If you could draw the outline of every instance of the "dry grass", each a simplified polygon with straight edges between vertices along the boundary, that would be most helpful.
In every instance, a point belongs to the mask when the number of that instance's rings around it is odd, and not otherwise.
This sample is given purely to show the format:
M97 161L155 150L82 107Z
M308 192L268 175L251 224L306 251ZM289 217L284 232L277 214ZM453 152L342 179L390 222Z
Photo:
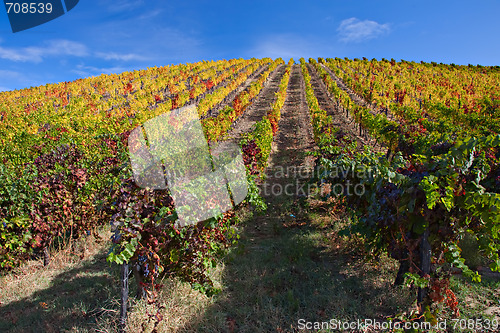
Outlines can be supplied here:
M241 238L239 244L229 251L212 274L222 293L210 299L176 279L165 279L157 303L152 305L132 299L128 319L128 332L214 332L298 332L298 319L314 321L328 321L332 318L343 320L355 320L365 318L383 320L389 316L410 310L415 297L410 291L392 286L398 263L384 256L372 261L364 260L361 239L340 237L337 231L349 222L335 205L310 204L283 200L263 216L253 216L250 211L243 210L239 212L243 223L239 226ZM51 265L43 267L41 261L30 261L10 274L0 278L0 332L117 332L119 307L119 269L106 263L105 259L109 243L105 241L97 241L91 237L53 254ZM460 299L466 299L470 307L463 306L461 310L464 318L498 316L500 283L498 278L490 278L480 285L472 284L460 279L454 279L453 287ZM109 231L101 231L103 239L107 239ZM163 319L157 323L155 316L158 312ZM131 295L135 283L132 278ZM86 255L79 258L84 248Z
M112 313L116 307L114 296L118 296L116 289L116 275L112 268L106 264L105 255L109 244L108 240L110 235L109 230L100 230L101 241L92 236L76 241L61 249L52 249L50 264L44 268L42 260L33 260L27 262L7 275L0 277L0 285L4 286L0 291L0 332L58 332L62 331L73 332L79 332L96 325L97 317L103 317L110 309Z
M34 293L49 287L51 282L61 271L71 269L88 259L94 257L107 246L107 242L103 240L98 240L93 236L80 240L74 241L63 249L51 249L51 260L49 265L44 268L42 259L28 261L21 266L14 269L10 274L0 277L0 283L5 287L0 290L0 298L3 303L9 303L30 296ZM109 239L110 234L109 231L101 231L101 238Z
M192 319L203 315L206 309L213 301L199 292L192 289L188 284L181 282L176 279L167 279L163 281L164 287L159 294L159 301L160 309L156 303L151 305L143 301L136 302L133 309L128 318L128 328L130 332L151 332L155 325L158 332L178 332L189 331L192 329L191 324ZM154 316L159 312L163 319L157 323ZM214 273L216 274L222 272L224 266L220 265Z
M347 321L369 318L382 321L393 315L410 311L416 295L409 290L392 286L397 269L397 262L385 256L367 262L364 256L362 238L340 236L337 232L349 223L342 206L333 201L328 203L274 197L267 214L255 217L251 211L244 209L238 211L241 223L238 227L241 238L237 246L233 247L211 273L222 293L209 298L176 279L164 279L156 305L132 299L128 320L128 332L249 332L299 332L298 320L328 321L332 318ZM119 312L119 267L107 265L105 258L109 245L110 230L101 230L102 241L89 237L53 253L51 264L44 268L40 260L30 261L10 274L0 278L0 332L117 332ZM452 286L460 300L467 300L468 308L461 302L463 318L498 318L500 280L494 276L479 285L455 278ZM132 278L130 289L133 295L136 287ZM159 313L161 320L156 319Z
M360 316L380 319L400 309L402 299L408 299L407 292L391 286L394 275L394 262L384 258L378 263L366 263L358 253L350 251L352 243L345 239L339 249L331 228L314 228L305 211L301 212L291 207L299 207L292 202L283 205L288 208L280 212L274 209L263 217L247 215L241 226L241 239L239 245L233 248L213 274L223 290L221 294L211 299L193 291L190 287L177 281L168 282L160 297L162 321L157 328L159 332L296 332L298 319L318 320L332 318L354 319ZM155 314L158 308L139 302L133 310L128 321L130 332L151 332L155 322L146 313ZM308 222L293 224L293 219ZM318 212L314 212L313 216L323 216Z

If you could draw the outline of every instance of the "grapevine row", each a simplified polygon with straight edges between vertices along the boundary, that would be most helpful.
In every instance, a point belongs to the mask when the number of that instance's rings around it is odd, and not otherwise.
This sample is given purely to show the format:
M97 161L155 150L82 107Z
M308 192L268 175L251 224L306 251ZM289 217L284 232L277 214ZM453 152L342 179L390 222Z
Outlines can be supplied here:
M436 318L439 312L439 303L445 303L455 317L459 315L456 298L449 286L450 267L460 268L465 276L480 281L480 275L469 268L461 257L459 243L465 232L473 235L479 242L481 251L491 262L490 269L500 271L500 196L499 192L500 184L500 136L467 137L450 141L441 141L439 136L426 131L418 132L413 136L424 147L418 155L411 153L415 143L408 140L410 129L382 118L382 114L373 115L369 109L357 105L352 108L355 118L376 135L380 135L389 142L392 134L398 143L390 160L379 154L355 151L344 138L331 141L330 149L324 149L317 163L319 184L330 184L330 196L342 196L355 217L353 224L346 228L345 233L363 235L368 253L375 255L385 252L401 263L395 283L402 284L405 278L420 286L418 293L419 313L427 318ZM329 85L331 92L344 107L352 106L345 93L333 85ZM358 192L352 194L352 188L358 188ZM351 193L344 190L349 184ZM320 66L316 65L317 70L321 71Z

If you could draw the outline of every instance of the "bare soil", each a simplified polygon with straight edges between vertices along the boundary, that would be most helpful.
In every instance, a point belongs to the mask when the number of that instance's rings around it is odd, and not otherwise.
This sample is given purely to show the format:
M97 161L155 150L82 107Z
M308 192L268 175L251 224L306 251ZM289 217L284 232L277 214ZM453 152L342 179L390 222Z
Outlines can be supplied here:
M304 196L311 193L306 183L314 167L315 157L310 154L317 148L314 141L308 106L305 97L305 85L300 66L295 64L292 69L285 102L278 125L279 129L274 138L265 180L260 185L261 193L268 205L268 210L262 215L253 214L243 221L238 248L226 258L222 283L224 292L203 315L180 328L180 332L300 332L298 325L299 317L311 320L324 320L341 316L376 318L382 319L389 314L394 312L395 304L406 296L391 287L393 276L381 278L378 274L378 269L365 264L362 257L354 251L356 247L347 245L332 233L317 228L320 221L331 225L335 216L327 214L328 208L316 206ZM318 213L314 212L323 208L324 212ZM361 303L363 308L360 314Z
M379 143L358 125L347 110L334 101L328 91L326 86L319 76L313 65L307 64L311 79L311 84L320 107L330 115L332 116L334 126L339 129L341 134L348 134L351 138L355 139L358 145L358 149L362 150L366 146L371 147L372 151L377 151L386 152L387 148ZM341 80L336 76L336 80L340 87L343 87L347 89Z
M296 202L308 195L308 188L303 186L313 171L315 159L310 153L317 148L315 144L308 107L306 102L303 76L299 65L293 65L287 90L287 94L278 124L279 128L274 138L272 145L270 157L266 171L266 179L261 185L261 195L265 198L270 209L265 215L256 217L255 228L261 231L268 227L272 227L272 220L282 223L282 211L276 211L289 205L283 202ZM268 235L272 237L272 231L268 228ZM288 216L285 220L290 220Z
M249 87L252 83L256 81L269 66L270 65L261 66L248 77L246 81L241 84L235 89L231 92L219 103L212 108L207 113L203 118L213 117L217 116L220 111L226 106L233 102L237 95ZM210 92L211 93L217 89L228 84L230 80L226 80L219 85L211 89ZM207 92L205 92L194 101L194 103L198 103L200 101L206 96ZM242 71L246 69L245 67Z
M278 91L280 83L286 69L286 65L281 64L273 71L264 83L264 86L252 104L247 108L242 116L233 123L232 129L228 131L227 138L235 140L241 138L242 134L250 132L251 129L254 124L262 119L270 108L270 106L276 99L275 93Z
M384 113L389 120L393 121L398 122L398 121L394 115L386 110L384 111L380 108L376 107L357 94L344 83L343 80L336 76L332 70L327 66L321 64L322 67L329 73L332 78L337 84L339 88L348 93L352 101L358 105L364 107L369 108L371 113L375 115L376 114Z

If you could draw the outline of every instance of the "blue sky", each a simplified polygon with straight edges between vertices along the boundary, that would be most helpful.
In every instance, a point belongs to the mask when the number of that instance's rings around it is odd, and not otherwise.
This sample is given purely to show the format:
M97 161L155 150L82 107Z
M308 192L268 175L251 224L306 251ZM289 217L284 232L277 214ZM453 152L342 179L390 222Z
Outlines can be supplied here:
M500 65L500 0L463 1L381 0L357 1L353 0L247 1L216 1L128 0L81 0L75 8L57 19L28 30L12 33L6 11L0 6L0 91L24 88L109 73L114 73L156 66L200 61L238 58L265 57L289 59L327 57L372 58L467 64Z

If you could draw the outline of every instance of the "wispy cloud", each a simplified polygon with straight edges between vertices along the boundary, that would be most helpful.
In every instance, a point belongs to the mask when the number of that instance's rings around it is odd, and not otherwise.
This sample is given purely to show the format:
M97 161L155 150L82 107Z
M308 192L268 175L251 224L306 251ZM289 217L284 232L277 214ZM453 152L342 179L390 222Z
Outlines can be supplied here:
M187 62L199 59L202 53L204 45L200 37L200 33L193 29L188 30L172 26L160 18L160 16L151 20L162 22L157 24L145 19L138 19L136 16L118 20L103 22L90 28L89 34L95 34L93 40L88 42L88 46L95 45L93 56L97 58L109 61L143 61L149 64L155 61L165 63L171 61L179 61ZM106 34L102 34L101 31L106 31Z
M129 68L117 66L111 67L101 67L89 66L82 64L78 64L75 69L74 69L70 71L82 77L97 76L103 74L120 73L129 70Z
M24 74L21 73L16 71L8 70L0 70L0 77L4 78L15 79L22 79L25 77Z
M281 57L285 60L289 58L293 58L297 61L301 57L309 57L329 51L323 46L329 44L317 40L313 37L308 38L304 36L300 36L292 34L279 34L265 37L259 39L255 47L248 52L250 56L259 58L266 57L277 58Z
M107 7L110 12L121 12L134 10L144 5L144 0L122 0L118 1L114 0L101 0L101 4L102 3Z
M15 89L14 87L23 86L27 86L32 85L33 80L32 80L24 73L12 70L8 70L0 69L0 91L9 91ZM31 72L30 75L34 75Z
M160 9L156 9L145 13L137 17L138 20L149 20L153 18L158 16L159 15L164 11Z
M353 17L353 18L346 19L341 22L337 30L339 34L340 41L347 42L359 42L367 40L376 38L390 31L390 26L388 23L382 24L369 20L364 20L362 21L358 19Z
M202 42L195 34L177 29L177 28L164 27L150 33L147 37L144 33L138 34L132 37L136 40L135 47L132 51L136 54L141 53L142 56L148 59L160 59L164 61L171 61L171 59L184 59L185 62L192 61L198 58L202 47L203 47Z
M84 44L68 40L52 40L46 42L41 46L36 46L20 48L12 48L0 47L0 58L3 59L19 62L31 62L38 63L42 62L45 57L54 56L62 56L67 55L80 57L88 55L87 47Z
M96 57L108 60L128 61L139 60L137 61L147 60L148 58L137 54L129 53L123 54L112 52L97 52L95 53Z

